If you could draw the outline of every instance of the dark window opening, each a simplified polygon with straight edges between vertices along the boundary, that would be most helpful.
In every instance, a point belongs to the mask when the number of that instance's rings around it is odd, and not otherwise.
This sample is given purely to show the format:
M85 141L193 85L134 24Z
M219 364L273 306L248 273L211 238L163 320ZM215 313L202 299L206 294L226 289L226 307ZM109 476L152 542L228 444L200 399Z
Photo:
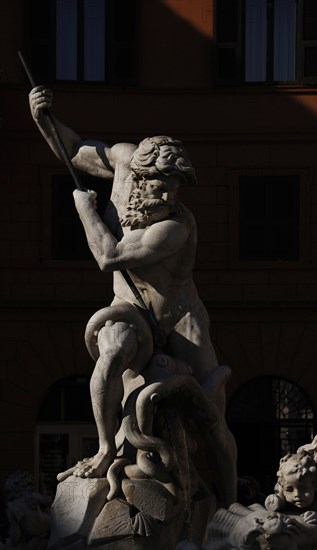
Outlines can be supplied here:
M38 469L37 473L39 490L54 496L57 483L56 475L66 470L72 466L80 459L94 455L98 450L98 439L91 404L89 384L89 377L84 376L72 376L55 383L44 397L38 412L38 440L37 451Z
M54 260L93 260L93 256L87 244L85 233L74 204L73 195L74 184L72 178L67 175L54 175L52 183L52 207L51 248L51 258ZM81 181L84 187L88 189L92 189L97 192L97 212L102 219L103 217L106 205L110 198L111 190L111 182L103 179L90 176L81 176Z
M37 80L47 81L84 82L103 83L115 85L134 85L136 80L137 30L137 0L45 0L25 0L25 49L28 55L29 61Z
M295 176L242 176L239 180L239 260L244 261L299 261L299 214L300 192L300 177Z
M94 421L91 403L89 385L89 378L86 376L78 376L69 378L56 383L47 394L44 399L39 410L38 417L38 422L63 422L67 423L78 422L92 422Z
M276 475L280 458L289 453L295 453L298 447L311 441L314 435L314 410L306 394L296 385L284 379L275 377L262 377L249 382L238 391L229 404L226 418L236 440L238 451L238 473L239 477L252 476L257 480L264 494L272 493L276 480Z
M69 445L67 434L41 434L39 440L39 488L42 493L51 495L54 499L57 483L56 475L61 472L65 471L67 468L67 462L66 458L68 453Z

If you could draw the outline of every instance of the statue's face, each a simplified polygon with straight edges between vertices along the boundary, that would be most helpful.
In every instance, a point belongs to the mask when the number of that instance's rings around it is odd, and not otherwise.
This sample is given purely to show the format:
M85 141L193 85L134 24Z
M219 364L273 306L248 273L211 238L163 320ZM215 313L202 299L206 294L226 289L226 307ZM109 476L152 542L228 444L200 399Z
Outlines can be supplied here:
M150 214L149 222L153 223L164 219L174 212L177 199L179 184L179 180L177 177L169 176L163 176L162 178L152 179L144 181L142 187L142 193L144 200L142 204L142 208L145 207Z
M313 503L315 496L314 484L313 479L309 476L302 478L298 479L298 475L295 473L290 474L284 474L283 489L283 493L285 498L287 502L291 504L297 508L307 508Z
M174 204L177 199L177 196L180 183L178 178L173 176L161 176L163 177L152 179L145 179L142 183L142 195L147 199L160 199L169 204Z
M164 186L162 181L157 179L152 179L154 180L145 180L142 185L142 195L144 198L151 199L162 199L165 192L165 186Z
M130 197L126 215L120 222L125 226L130 226L133 228L140 228L152 225L152 224L167 218L176 211L177 195L180 182L178 177L170 176L163 175L159 177L144 179L139 183L138 188L133 191Z

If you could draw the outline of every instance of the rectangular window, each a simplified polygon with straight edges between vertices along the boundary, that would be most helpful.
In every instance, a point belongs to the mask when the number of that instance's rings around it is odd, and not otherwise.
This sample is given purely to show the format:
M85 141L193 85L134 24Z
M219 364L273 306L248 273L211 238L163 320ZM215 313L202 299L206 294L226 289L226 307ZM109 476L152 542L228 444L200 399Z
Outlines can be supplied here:
M50 77L51 68L55 63L55 52L54 50L55 40L52 42L51 38L55 32L56 29L52 27L55 20L55 6L52 2L40 0L26 0L23 4L24 9L23 16L25 23L25 47L30 65L37 81L48 81Z
M217 48L216 79L219 84L264 83L283 83L308 82L313 83L317 81L317 0L218 0L216 7L216 15L215 19Z
M138 0L53 0L44 2L40 0L25 0L25 14L27 43L26 48L31 65L38 80L46 81L85 82L101 82L109 84L117 84L130 85L135 84L136 72L137 35L136 30Z
M267 19L266 15L267 9L266 0L246 0L245 5L245 78L246 82L260 82L266 80L267 48Z
M73 81L77 79L77 0L56 0L56 79Z
M241 66L241 54L240 50L241 38L241 3L236 0L223 0L217 2L216 11L216 32L217 48L216 67L217 77L220 82L233 83L240 78L239 77Z
M299 226L300 218L299 214L300 196L300 177L296 175L282 176L240 176L239 181L239 257L240 261L299 261Z
M273 77L274 81L294 81L296 77L295 73L296 21L296 4L287 0L275 0L274 27L274 61L273 66L274 73Z
M312 81L316 82L317 68L317 4L316 0L305 0L304 3L302 17L302 46L303 68L304 77L305 81Z
M39 439L39 479L41 486L47 494L54 495L56 490L56 472L63 472L67 467L66 456L67 458L69 447L69 438L67 434L60 434L56 433L54 434L40 434Z
M84 80L99 81L105 81L105 28L106 24L105 17L105 4L104 0L85 0L84 5Z

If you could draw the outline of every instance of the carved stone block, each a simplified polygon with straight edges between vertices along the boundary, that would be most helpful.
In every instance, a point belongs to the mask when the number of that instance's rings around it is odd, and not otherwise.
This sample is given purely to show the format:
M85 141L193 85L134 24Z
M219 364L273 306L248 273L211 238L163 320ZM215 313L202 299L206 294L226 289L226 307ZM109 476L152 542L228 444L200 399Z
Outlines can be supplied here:
M97 550L150 550L157 549L155 543L152 538L149 540L142 537L129 537L104 544L100 546L94 547ZM171 550L171 547L167 547L163 549L160 547L158 550Z
M134 531L131 524L131 515L130 513L131 507L128 503L121 499L116 499L109 502L104 506L96 520L88 540L88 545L95 546L115 541L116 539L134 535Z
M96 519L106 502L106 498L109 487L108 481L104 478L84 479L75 476L71 476L58 485L55 499L51 511L52 524L51 535L48 546L49 548L60 547L65 547L80 539L87 537Z
M126 479L122 481L122 489L127 501L137 509L155 519L163 522L167 521L177 513L178 507L175 505L174 498L165 488L156 482L148 479L144 480L132 480Z

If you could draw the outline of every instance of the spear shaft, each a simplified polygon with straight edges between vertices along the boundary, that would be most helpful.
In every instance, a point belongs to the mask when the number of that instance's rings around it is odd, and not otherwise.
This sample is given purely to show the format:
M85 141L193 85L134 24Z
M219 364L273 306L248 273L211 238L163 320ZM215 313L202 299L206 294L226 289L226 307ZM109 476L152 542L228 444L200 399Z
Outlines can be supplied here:
M121 270L121 273L140 305L139 309L145 316L152 330L155 344L159 349L165 341L164 335L156 319L151 307L148 307L145 303L137 288L129 274L126 270ZM43 113L47 118L49 126L61 156L70 173L77 188L81 191L87 191L82 185L74 169L67 151L57 129L54 118L48 108L43 109ZM21 52L18 50L18 56L27 75L32 88L36 87L36 84L32 74Z
M59 151L61 157L68 169L71 175L76 186L79 190L83 191L85 190L77 175L71 162L70 158L63 142L60 136L56 126L55 121L49 109L46 108L42 110L45 117L46 117L49 125L50 130L52 134ZM21 52L19 50L18 55L32 87L33 89L36 85L36 84L32 74Z

